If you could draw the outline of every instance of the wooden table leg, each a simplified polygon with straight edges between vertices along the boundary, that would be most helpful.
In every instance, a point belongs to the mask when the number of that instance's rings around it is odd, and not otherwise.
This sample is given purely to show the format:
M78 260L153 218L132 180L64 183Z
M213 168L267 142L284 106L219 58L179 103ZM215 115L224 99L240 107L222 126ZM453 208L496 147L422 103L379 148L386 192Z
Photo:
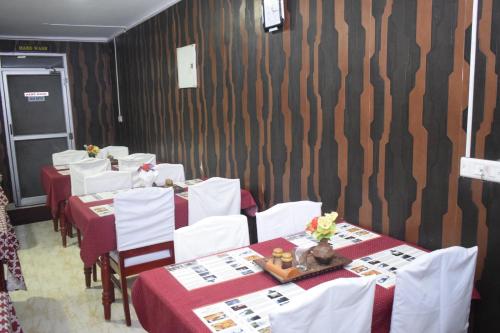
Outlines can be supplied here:
M67 234L67 229L65 216L63 210L60 214L59 218L60 226L60 230L62 241L63 248L64 246L65 248L67 244L66 240Z
M103 291L102 292L102 302L104 309L104 316L105 320L110 320L111 314L111 309L112 295L113 291L111 290L113 287L111 280L110 273L109 254L107 253L101 256L101 278Z
M84 267L85 282L86 288L90 288L91 286L91 281L92 267Z

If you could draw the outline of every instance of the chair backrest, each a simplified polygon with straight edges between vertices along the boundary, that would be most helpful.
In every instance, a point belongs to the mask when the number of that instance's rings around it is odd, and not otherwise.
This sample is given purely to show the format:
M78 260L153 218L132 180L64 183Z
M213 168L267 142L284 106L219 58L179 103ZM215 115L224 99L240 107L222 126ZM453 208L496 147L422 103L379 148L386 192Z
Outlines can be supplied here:
M214 177L205 181L189 187L188 192L188 214L189 226L204 218L212 216L237 215L241 213L241 200L240 179L230 179Z
M247 218L243 215L231 215L227 216L214 216L205 218L192 225L181 228L174 231L174 243L176 262L186 261L224 251L249 245L249 238Z
M158 173L155 182L158 186L164 185L166 179L170 179L174 182L181 182L185 181L184 168L182 164L169 164L166 163L162 164L156 164L155 169Z
M127 189L132 189L132 178L130 172L122 171L106 171L93 175L89 175L84 177L84 194L88 194L95 193L113 191Z
M391 323L391 332L426 332L431 333L436 332L467 332L469 315L477 253L477 247L467 249L462 247L452 247L438 250L419 257L413 262L398 270L397 275Z
M125 157L129 155L129 152L128 147L124 146L108 146L101 149L97 156L99 158L106 158L110 155L115 159L121 158Z
M313 218L321 215L322 202L302 201L293 202L280 203L262 212L256 213L256 220L258 241L260 242L297 233L305 230L306 226Z
M65 151L52 154L52 159L54 167L55 166L64 165L68 165L71 163L77 162L85 159L88 158L88 153L84 150L67 150Z
M114 198L115 224L117 239L117 247L118 251L124 251L166 242L172 241L175 224L175 216L174 193L172 188L162 188L151 187L147 188L138 188L119 193Z
M355 278L340 278L323 283L312 288L293 299L276 311L269 314L272 333L342 332L359 333L371 333L371 328L376 280L372 277L357 277Z
M107 159L104 160L102 159L89 158L84 160L70 164L70 168L71 188L72 195L81 195L85 193L84 186L84 179L86 176L95 175L101 173L110 169L110 161Z
M142 185L142 181L140 179L138 170L140 166L146 163L156 164L156 154L140 153L136 153L122 158L118 158L118 167L120 171L127 171L131 173L132 177L133 187L137 187Z

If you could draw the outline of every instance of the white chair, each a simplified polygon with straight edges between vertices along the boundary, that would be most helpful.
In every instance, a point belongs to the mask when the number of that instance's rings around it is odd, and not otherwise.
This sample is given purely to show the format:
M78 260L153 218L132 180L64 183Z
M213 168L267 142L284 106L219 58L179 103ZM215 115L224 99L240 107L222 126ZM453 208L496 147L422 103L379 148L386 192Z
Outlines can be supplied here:
M162 164L156 164L155 169L158 173L155 182L158 186L164 185L166 179L170 179L174 182L184 182L185 180L184 168L182 164L169 164L166 163Z
M154 154L140 153L136 153L122 158L118 158L118 167L119 171L127 171L131 173L132 177L133 187L141 186L142 183L140 179L138 170L140 166L147 163L156 164L156 155Z
M114 281L120 288L122 292L124 309L127 326L131 324L130 317L126 277L137 274L143 271L171 264L175 262L173 242L173 236L175 225L175 216L174 193L172 188L156 188L142 188L134 189L117 194L114 199L115 219L115 224L117 239L117 251L110 252L110 265L114 272L120 275L120 282Z
M291 235L305 230L306 226L314 217L321 216L321 202L303 201L280 203L262 212L256 213L256 221L258 241L260 242L280 237Z
M68 165L75 162L83 160L87 158L88 158L88 153L84 150L67 150L65 151L52 154L52 159L54 167L55 166Z
M84 194L87 194L103 192L114 191L132 188L132 180L131 173L124 171L105 171L94 175L84 176Z
M477 256L477 246L469 249L459 247L452 247L445 249L437 250L433 252L419 257L413 262L398 270L396 277L396 283L391 323L391 332L395 333L402 332L420 332L431 333L452 332L456 333L467 332L475 268Z
M371 332L371 328L376 280L372 277L357 277L355 278L340 278L323 283L312 288L295 298L291 299L289 303L284 305L279 309L269 314L272 333L327 333L332 332L367 333Z
M176 262L188 261L200 257L236 248L244 247L249 245L249 237L247 219L245 215L231 215L227 216L218 216L208 217L197 222L196 224L174 230L174 243Z
M102 158L102 159L106 158L110 155L115 159L121 158L125 157L129 155L129 152L128 147L124 146L108 146L101 149L97 156L98 158Z
M213 216L236 215L240 214L241 208L241 192L239 179L230 179L214 177L205 181L189 187L188 192L189 199L188 202L188 216L189 226L207 217Z
M85 193L84 188L84 180L85 176L93 175L101 173L105 171L110 170L110 161L107 159L103 160L101 159L89 158L84 160L70 164L70 173L71 189L72 195L82 195Z

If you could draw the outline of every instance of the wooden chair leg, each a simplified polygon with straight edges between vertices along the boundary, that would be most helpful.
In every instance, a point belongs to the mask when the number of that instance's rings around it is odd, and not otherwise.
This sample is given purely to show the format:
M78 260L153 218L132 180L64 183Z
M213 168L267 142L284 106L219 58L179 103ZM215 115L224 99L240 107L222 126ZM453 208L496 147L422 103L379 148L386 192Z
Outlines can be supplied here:
M128 290L126 277L124 275L120 275L123 302L125 317L126 324L127 326L131 326L131 322L129 306L128 295Z
M79 229L77 229L77 237L78 247L81 248L81 233Z
M72 238L74 237L73 230L73 226L72 224L68 224L67 230L68 232L68 236Z
M90 288L91 286L91 275L92 267L84 267L85 282L86 288Z
M97 266L95 263L92 268L92 273L93 281L96 282L97 282Z
M63 248L64 246L65 248L67 244L66 239L67 235L67 231L66 228L67 228L64 214L61 214L60 219L59 217L60 226L60 230L62 241Z
M100 262L101 268L102 294L102 302L104 310L104 316L105 320L109 321L111 317L111 306L113 295L114 289L113 285L111 281L111 270L109 262L109 255L110 254L106 253L101 256Z
M59 231L59 227L58 226L59 222L57 218L53 218L53 227L55 232L58 232Z

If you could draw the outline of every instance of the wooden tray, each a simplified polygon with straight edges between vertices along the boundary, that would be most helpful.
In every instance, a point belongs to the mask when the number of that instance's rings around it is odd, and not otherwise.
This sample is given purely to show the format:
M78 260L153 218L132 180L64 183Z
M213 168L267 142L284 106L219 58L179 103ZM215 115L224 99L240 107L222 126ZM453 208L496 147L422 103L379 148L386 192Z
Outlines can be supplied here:
M277 265L273 263L273 258L271 257L261 258L253 261L282 284L302 279L311 277L339 269L346 265L350 264L352 260L336 254L329 265L322 265L318 264L310 252L308 250L307 257L307 271L302 271L296 267L297 264L294 258L293 267L286 269L282 269L280 264Z

